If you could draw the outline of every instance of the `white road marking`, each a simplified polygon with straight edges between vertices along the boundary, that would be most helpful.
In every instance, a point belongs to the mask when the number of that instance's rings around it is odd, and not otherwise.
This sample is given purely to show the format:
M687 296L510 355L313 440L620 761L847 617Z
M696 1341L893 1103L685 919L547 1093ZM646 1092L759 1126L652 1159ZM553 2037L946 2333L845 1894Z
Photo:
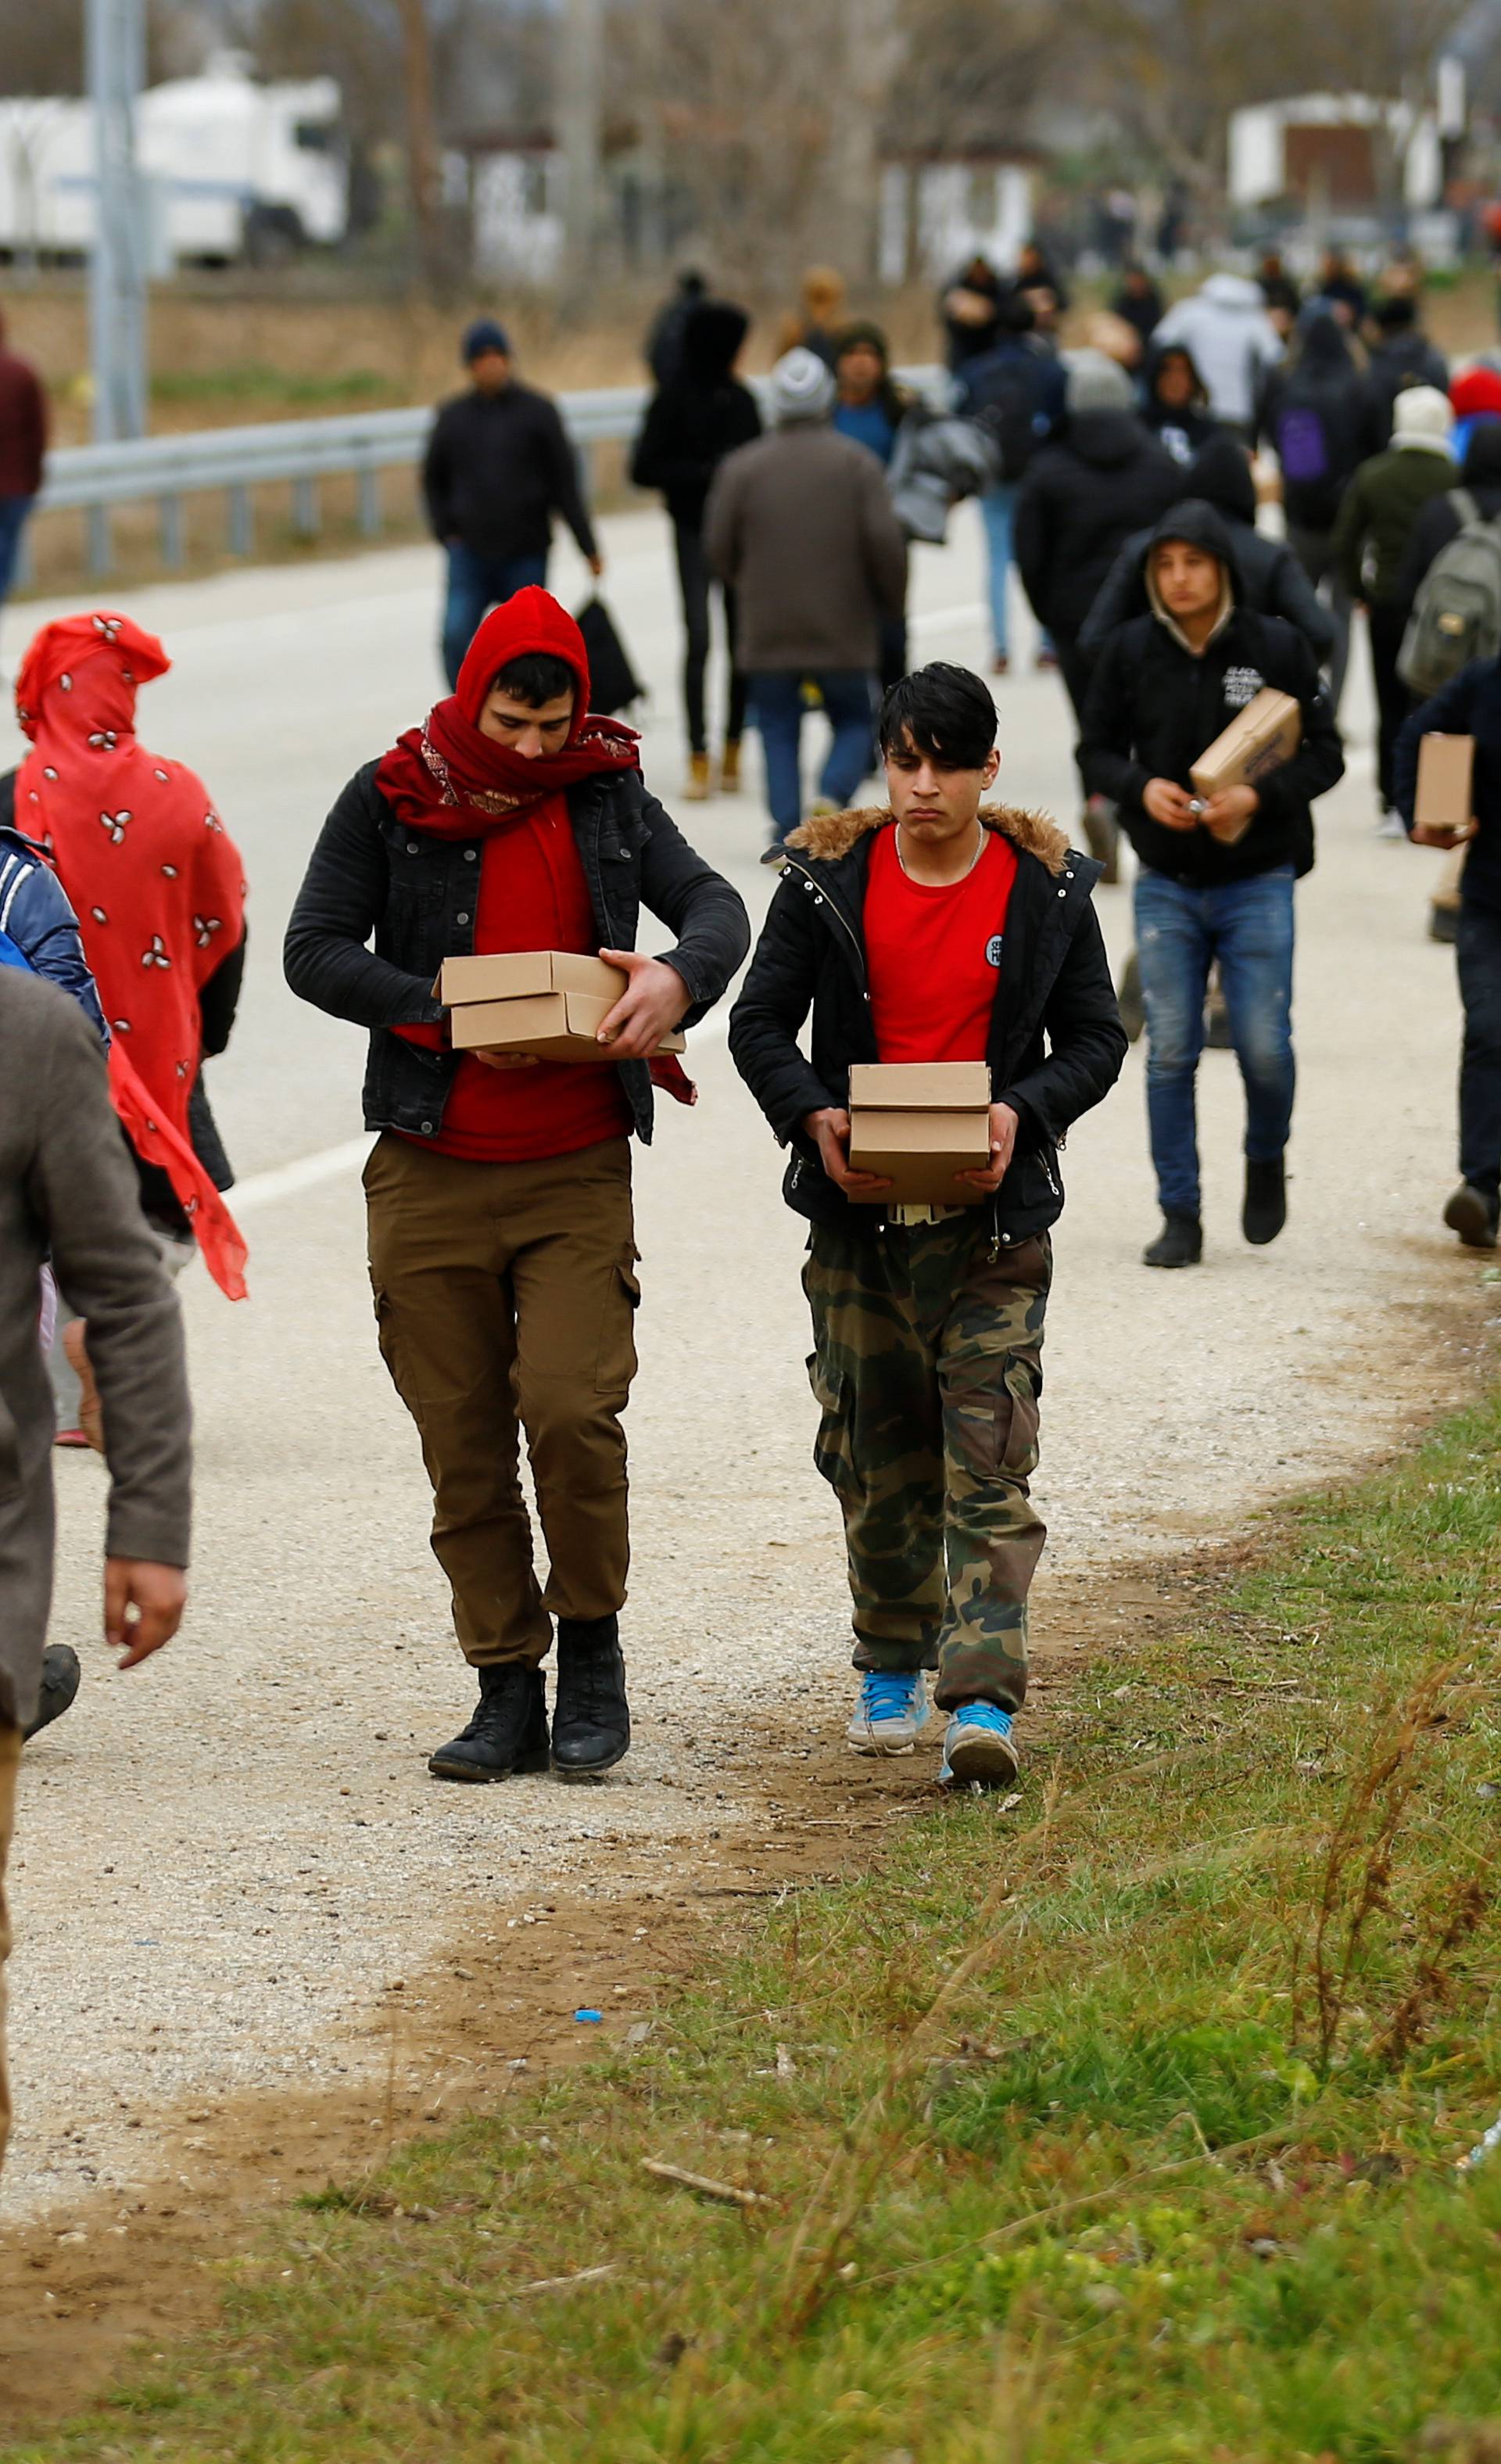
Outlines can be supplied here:
M375 1133L366 1133L240 1180L227 1196L230 1211L238 1217L300 1194L330 1179L361 1168L375 1142ZM694 1052L728 1039L728 1010L725 1006L693 1031L685 1062L690 1066Z

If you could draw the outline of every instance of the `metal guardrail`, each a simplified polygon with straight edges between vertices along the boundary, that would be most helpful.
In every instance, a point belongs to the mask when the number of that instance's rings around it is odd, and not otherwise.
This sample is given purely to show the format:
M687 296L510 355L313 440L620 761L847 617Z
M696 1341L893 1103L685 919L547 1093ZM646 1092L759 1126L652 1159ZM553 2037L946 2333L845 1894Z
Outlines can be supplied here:
M253 491L258 485L292 482L294 524L299 536L316 537L320 524L319 481L351 473L357 481L359 528L364 537L375 539L382 529L379 473L387 468L418 468L434 414L428 407L415 407L155 436L122 443L57 449L48 458L38 513L83 509L87 516L89 568L96 576L109 572L113 561L110 515L114 507L154 501L159 505L162 561L172 569L185 563L184 499L190 495L223 492L228 502L228 542L230 554L247 559L254 550ZM638 430L650 396L649 387L638 386L569 393L556 398L568 434L584 460L597 444L630 440ZM900 370L903 381L930 397L943 382L943 370L926 366ZM751 380L754 390L763 392L766 380Z

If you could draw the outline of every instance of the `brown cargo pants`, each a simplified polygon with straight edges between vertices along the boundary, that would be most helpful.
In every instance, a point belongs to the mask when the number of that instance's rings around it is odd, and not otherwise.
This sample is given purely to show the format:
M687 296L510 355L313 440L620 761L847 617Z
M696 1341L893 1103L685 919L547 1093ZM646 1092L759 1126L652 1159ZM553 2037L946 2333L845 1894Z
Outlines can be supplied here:
M586 1620L616 1613L624 1601L629 1551L625 1441L620 1419L635 1372L634 1313L638 1299L628 1140L622 1137L542 1162L487 1163L445 1157L386 1133L365 1164L370 1271L382 1357L419 1430L434 1499L432 1547L451 1586L456 1635L471 1665L541 1661L551 1642L549 1614ZM544 1595L534 1572L532 1529L519 1480L520 1433L524 1428L551 1569Z

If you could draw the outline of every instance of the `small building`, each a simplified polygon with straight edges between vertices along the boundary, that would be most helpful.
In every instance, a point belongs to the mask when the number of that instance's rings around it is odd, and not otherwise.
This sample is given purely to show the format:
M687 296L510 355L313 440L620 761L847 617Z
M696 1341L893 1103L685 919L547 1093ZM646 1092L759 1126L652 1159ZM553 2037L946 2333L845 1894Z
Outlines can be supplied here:
M1241 108L1230 115L1228 126L1228 187L1231 206L1245 210L1288 205L1315 214L1362 215L1399 208L1420 212L1441 202L1444 180L1444 146L1436 111L1353 93L1309 95Z

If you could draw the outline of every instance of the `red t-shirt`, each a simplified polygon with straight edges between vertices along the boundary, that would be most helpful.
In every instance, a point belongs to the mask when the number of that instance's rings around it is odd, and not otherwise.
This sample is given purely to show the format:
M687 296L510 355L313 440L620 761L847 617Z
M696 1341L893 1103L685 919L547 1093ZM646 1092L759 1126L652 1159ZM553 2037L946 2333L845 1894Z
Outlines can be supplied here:
M1015 850L1005 835L988 828L984 851L968 875L953 884L933 887L909 879L901 867L895 825L881 828L871 847L863 921L871 1007L880 1058L885 1065L986 1059L1009 903L1017 865Z
M467 1053L460 1058L438 1135L420 1142L435 1152L464 1159L523 1162L563 1155L629 1133L631 1112L614 1063L536 1063L529 1068L498 1071ZM597 955L598 943L587 882L562 794L549 799L511 828L491 833L484 840L474 922L475 953L548 950ZM413 1041L441 1045L443 1029L419 1025L398 1029Z

